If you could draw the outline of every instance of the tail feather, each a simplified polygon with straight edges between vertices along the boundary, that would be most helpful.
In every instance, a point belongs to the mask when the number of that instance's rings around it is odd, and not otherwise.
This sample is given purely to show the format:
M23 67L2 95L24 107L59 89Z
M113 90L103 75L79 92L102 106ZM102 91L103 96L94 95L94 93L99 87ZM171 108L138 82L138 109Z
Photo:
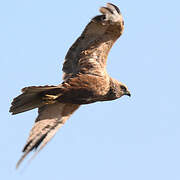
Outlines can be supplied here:
M13 100L12 105L10 108L10 113L11 111L13 115L16 114L30 110L41 106L42 104L42 102L40 98L37 94L37 93L35 94L22 94L17 97Z
M58 86L50 86L46 85L44 86L32 86L26 87L21 90L23 93L32 93L41 92L46 90L55 89L53 88L58 88Z
M13 115L16 114L30 110L35 109L33 108L38 108L44 105L44 101L43 100L42 92L46 92L46 91L59 89L59 87L57 86L33 86L29 87L26 87L22 89L22 94L16 97L11 104L10 111Z

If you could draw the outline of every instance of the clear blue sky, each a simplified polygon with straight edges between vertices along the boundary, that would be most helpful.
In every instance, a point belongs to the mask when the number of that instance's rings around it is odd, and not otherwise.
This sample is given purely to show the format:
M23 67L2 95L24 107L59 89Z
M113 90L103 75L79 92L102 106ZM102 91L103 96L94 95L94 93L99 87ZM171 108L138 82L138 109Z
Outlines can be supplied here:
M72 179L83 180L101 179L106 180L112 179L117 180L180 180L180 174L180 23L179 0L157 0L146 1L142 0L130 1L124 0L111 2L119 6L123 14L125 22L125 32L111 50L108 61L108 70L110 75L128 85L132 95L131 99L126 97L111 102L97 103L81 107L69 120L61 130L57 133L55 137L31 163L27 168L26 162L15 172L15 165L20 156L30 130L37 114L36 110L13 116L8 113L10 103L14 97L18 95L24 86L35 85L57 84L61 82L62 71L61 70L64 57L69 47L75 40L92 17L98 14L98 8L108 2L103 0L99 1L93 0L89 1L31 0L8 0L4 1L0 0L0 69L1 96L0 111L1 115L0 146L1 151L0 160L0 179L15 180L50 179L59 180L57 179L68 180Z

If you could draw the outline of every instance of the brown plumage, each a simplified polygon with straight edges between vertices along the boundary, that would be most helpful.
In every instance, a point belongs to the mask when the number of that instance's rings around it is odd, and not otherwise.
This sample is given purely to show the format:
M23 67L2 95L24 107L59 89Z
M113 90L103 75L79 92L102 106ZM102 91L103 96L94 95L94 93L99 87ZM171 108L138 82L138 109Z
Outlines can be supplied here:
M63 66L63 81L60 85L54 86L35 86L27 87L22 89L22 94L14 99L10 108L10 112L13 114L24 112L38 107L39 114L31 131L28 139L23 151L23 155L17 164L17 168L30 151L35 150L40 151L54 135L56 132L65 122L75 110L79 108L80 105L87 104L99 101L107 101L117 99L124 95L130 96L130 93L125 85L109 76L106 70L106 63L108 54L113 44L120 36L123 32L124 28L124 22L119 9L115 5L108 3L106 7L99 8L102 15L95 16L86 27L81 35L70 48L65 58Z

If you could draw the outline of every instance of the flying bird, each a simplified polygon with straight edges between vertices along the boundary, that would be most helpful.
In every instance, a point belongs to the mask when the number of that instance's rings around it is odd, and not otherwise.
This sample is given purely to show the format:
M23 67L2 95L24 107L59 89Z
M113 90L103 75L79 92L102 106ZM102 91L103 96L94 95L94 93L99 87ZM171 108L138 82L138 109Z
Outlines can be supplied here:
M131 96L127 86L115 79L109 76L106 69L106 63L108 54L115 41L122 35L124 28L124 21L121 13L118 7L110 3L107 3L106 7L101 7L99 11L102 14L95 17L89 22L80 36L69 49L65 58L62 70L63 70L63 82L56 86L33 86L22 88L22 94L13 99L10 111L13 115L37 108L38 108L38 116L35 121L35 123L31 130L27 141L23 149L23 154L16 166L17 168L23 160L32 150L36 150L35 155L48 143L58 130L67 120L80 106L80 105L92 103L100 101L108 101L117 99L125 95Z

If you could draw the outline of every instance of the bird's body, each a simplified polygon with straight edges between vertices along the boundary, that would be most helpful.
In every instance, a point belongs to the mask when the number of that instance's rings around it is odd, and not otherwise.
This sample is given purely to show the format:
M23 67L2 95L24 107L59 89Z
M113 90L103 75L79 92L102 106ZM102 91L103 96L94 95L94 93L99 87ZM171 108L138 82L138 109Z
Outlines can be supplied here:
M37 149L40 144L39 150L41 150L54 135L59 128L61 127L74 111L78 109L80 105L92 103L99 101L107 101L117 99L124 95L130 95L130 94L125 85L109 76L106 70L106 63L108 54L112 46L122 33L124 29L124 22L121 14L119 10L115 5L108 3L106 7L100 8L100 12L104 15L95 16L86 27L81 35L70 48L65 58L63 66L63 82L57 86L35 86L27 87L22 89L22 94L15 98L10 109L11 114L16 114L36 108L39 108L39 114L31 131L27 142L23 150L24 153L17 165L17 167L31 150Z

